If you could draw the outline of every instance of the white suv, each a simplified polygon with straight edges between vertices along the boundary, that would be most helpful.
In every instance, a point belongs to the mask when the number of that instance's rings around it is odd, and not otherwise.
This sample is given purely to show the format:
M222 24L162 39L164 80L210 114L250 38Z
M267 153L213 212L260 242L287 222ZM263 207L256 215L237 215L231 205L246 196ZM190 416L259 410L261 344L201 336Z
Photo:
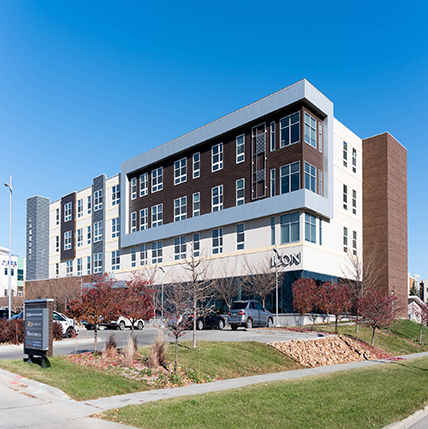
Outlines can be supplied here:
M65 315L54 310L53 313L53 321L56 322L60 323L62 327L64 336L68 338L70 338L74 335L79 333L79 329L78 325L74 322L74 320L67 317Z
M111 325L117 329L123 330L126 328L124 327L132 328L132 324L130 320L129 319L122 316L121 316L115 321L111 321ZM134 329L141 330L144 328L145 324L144 320L140 319L134 322Z

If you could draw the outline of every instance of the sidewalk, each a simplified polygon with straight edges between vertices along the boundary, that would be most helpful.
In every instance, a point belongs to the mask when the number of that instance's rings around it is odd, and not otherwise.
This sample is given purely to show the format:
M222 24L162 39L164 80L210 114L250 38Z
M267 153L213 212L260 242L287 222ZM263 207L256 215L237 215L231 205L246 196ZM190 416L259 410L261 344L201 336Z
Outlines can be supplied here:
M155 390L80 402L71 399L59 389L0 370L0 385L5 386L0 392L0 427L9 429L16 428L29 428L68 429L129 428L131 427L88 417L105 411L130 405L184 396L196 395L210 392L227 390L270 381L288 380L315 375L332 373L352 369L368 367L390 362L389 360L375 360L291 371L226 380L177 388ZM408 428L428 415L428 409L418 412L403 421L389 425L387 429L397 429ZM428 352L402 356L403 360L428 356ZM16 415L19 408L19 419Z

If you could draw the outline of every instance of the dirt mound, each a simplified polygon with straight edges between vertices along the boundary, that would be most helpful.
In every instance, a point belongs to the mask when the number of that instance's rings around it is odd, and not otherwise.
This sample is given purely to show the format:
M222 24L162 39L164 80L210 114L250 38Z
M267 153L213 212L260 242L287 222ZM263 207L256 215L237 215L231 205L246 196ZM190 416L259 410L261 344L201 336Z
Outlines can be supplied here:
M314 340L295 340L284 342L275 342L270 345L305 366L312 367L324 366L375 359L376 355L364 344L350 338L338 337L328 337Z

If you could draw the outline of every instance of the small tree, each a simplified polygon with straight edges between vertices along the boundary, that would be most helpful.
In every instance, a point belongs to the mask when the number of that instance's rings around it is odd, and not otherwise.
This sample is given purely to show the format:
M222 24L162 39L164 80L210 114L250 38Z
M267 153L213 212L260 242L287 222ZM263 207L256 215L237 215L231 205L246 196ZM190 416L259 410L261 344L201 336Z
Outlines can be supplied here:
M317 296L316 291L316 284L314 280L310 278L300 278L294 282L292 286L293 302L293 308L301 314L300 323L301 329L303 325L303 320L304 314L308 313L313 310L316 300Z
M221 278L216 281L214 285L215 295L219 298L224 301L229 310L229 312L233 301L238 294L239 290L239 282L234 276L236 271L236 267L230 267L229 262L231 260L221 260Z

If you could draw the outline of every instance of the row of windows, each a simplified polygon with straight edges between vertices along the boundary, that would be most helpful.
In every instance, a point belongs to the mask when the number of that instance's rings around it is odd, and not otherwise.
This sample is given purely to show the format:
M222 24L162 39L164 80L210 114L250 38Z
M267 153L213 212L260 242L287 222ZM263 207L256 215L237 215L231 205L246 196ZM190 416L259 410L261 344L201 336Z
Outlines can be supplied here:
M344 184L343 185L343 209L348 210L348 186ZM352 213L356 215L357 213L357 191L352 189Z
M343 231L343 251L346 253L350 252L351 250L349 246L349 239L352 238L352 254L357 257L357 232L355 231L348 230L348 228L344 226Z
M343 166L347 168L348 166L348 142L347 144L344 140L343 145ZM353 173L356 173L357 171L357 152L355 148L352 148L352 169Z
M20 281L24 280L24 270L22 269L18 269L17 272L17 280ZM11 268L11 273L10 273L12 277L15 275L15 269L13 268ZM8 269L6 266L4 270L4 275L7 276L8 276Z

